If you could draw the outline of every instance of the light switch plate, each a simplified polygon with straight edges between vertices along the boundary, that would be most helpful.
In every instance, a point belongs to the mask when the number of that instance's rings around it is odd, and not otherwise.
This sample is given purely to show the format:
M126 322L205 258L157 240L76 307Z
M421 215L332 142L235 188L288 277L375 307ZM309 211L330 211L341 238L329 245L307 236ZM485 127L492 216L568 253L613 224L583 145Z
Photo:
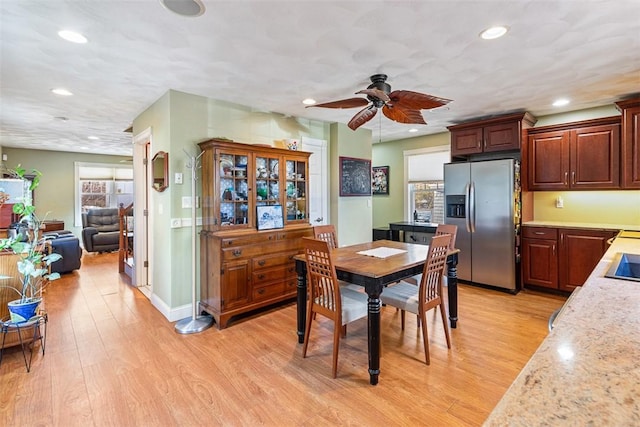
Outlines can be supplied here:
M183 184L183 174L178 172L179 173L175 173L175 177L174 180L175 184Z

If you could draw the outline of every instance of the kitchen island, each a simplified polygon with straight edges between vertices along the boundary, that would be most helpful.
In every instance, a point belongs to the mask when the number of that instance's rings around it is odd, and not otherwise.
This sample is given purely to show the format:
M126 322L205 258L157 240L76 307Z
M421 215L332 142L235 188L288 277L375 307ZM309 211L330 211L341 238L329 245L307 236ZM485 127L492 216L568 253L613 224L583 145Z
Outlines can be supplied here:
M591 425L622 426L640 425L640 282L612 279L604 277L616 253L621 252L640 254L640 239L617 237L604 255L580 290L567 303L554 323L554 327L513 383L485 422L484 426Z

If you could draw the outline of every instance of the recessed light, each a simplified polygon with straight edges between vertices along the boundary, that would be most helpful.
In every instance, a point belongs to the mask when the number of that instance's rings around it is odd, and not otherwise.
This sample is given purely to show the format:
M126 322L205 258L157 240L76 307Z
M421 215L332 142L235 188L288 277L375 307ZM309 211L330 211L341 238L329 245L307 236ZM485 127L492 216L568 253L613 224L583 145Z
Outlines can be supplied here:
M196 17L202 15L205 11L205 7L201 0L159 0L162 6L168 10L179 15L189 17Z
M316 100L311 98L307 98L302 101L302 103L305 105L312 105L316 104Z
M488 28L481 32L480 35L481 38L487 40L495 39L501 37L507 33L509 28L505 26L494 26L489 28Z
M58 34L61 38L70 42L81 44L87 43L87 38L81 34L73 31L67 30L62 30L58 32Z
M408 132L413 133L418 132L418 129L416 128L412 128L408 130Z
M552 105L555 107L559 107L564 106L569 104L571 102L567 99L563 98L555 100Z
M66 89L62 88L53 88L55 89L51 89L51 92L58 95L65 96L69 96L73 95L73 93Z
M91 140L99 140L99 137L95 136L88 136L88 139Z

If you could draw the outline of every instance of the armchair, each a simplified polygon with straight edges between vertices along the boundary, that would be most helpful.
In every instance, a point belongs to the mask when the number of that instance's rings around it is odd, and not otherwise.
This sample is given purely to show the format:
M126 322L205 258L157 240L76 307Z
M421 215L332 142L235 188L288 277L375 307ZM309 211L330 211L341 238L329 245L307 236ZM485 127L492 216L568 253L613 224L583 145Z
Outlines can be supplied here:
M84 249L88 252L103 252L119 250L119 236L120 232L119 213L117 208L99 208L90 210L82 214L82 222L83 226L82 233L82 238Z

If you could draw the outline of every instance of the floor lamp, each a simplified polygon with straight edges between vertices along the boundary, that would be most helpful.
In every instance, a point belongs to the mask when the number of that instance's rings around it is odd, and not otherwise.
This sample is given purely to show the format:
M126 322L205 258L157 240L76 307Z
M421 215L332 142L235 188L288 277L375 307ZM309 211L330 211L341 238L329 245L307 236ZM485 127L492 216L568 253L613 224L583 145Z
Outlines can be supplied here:
M191 181L192 185L191 206L191 212L192 244L191 248L192 262L192 273L191 277L192 285L192 314L191 318L186 318L181 320L176 323L175 327L176 333L185 334L197 333L205 330L212 326L213 322L213 318L208 315L198 316L197 311L198 304L196 298L196 257L197 259L196 248L197 235L196 208L197 200L196 191L197 171L200 167L200 158L205 152L200 153L197 157L190 154L185 150L189 160L186 166L191 169Z

